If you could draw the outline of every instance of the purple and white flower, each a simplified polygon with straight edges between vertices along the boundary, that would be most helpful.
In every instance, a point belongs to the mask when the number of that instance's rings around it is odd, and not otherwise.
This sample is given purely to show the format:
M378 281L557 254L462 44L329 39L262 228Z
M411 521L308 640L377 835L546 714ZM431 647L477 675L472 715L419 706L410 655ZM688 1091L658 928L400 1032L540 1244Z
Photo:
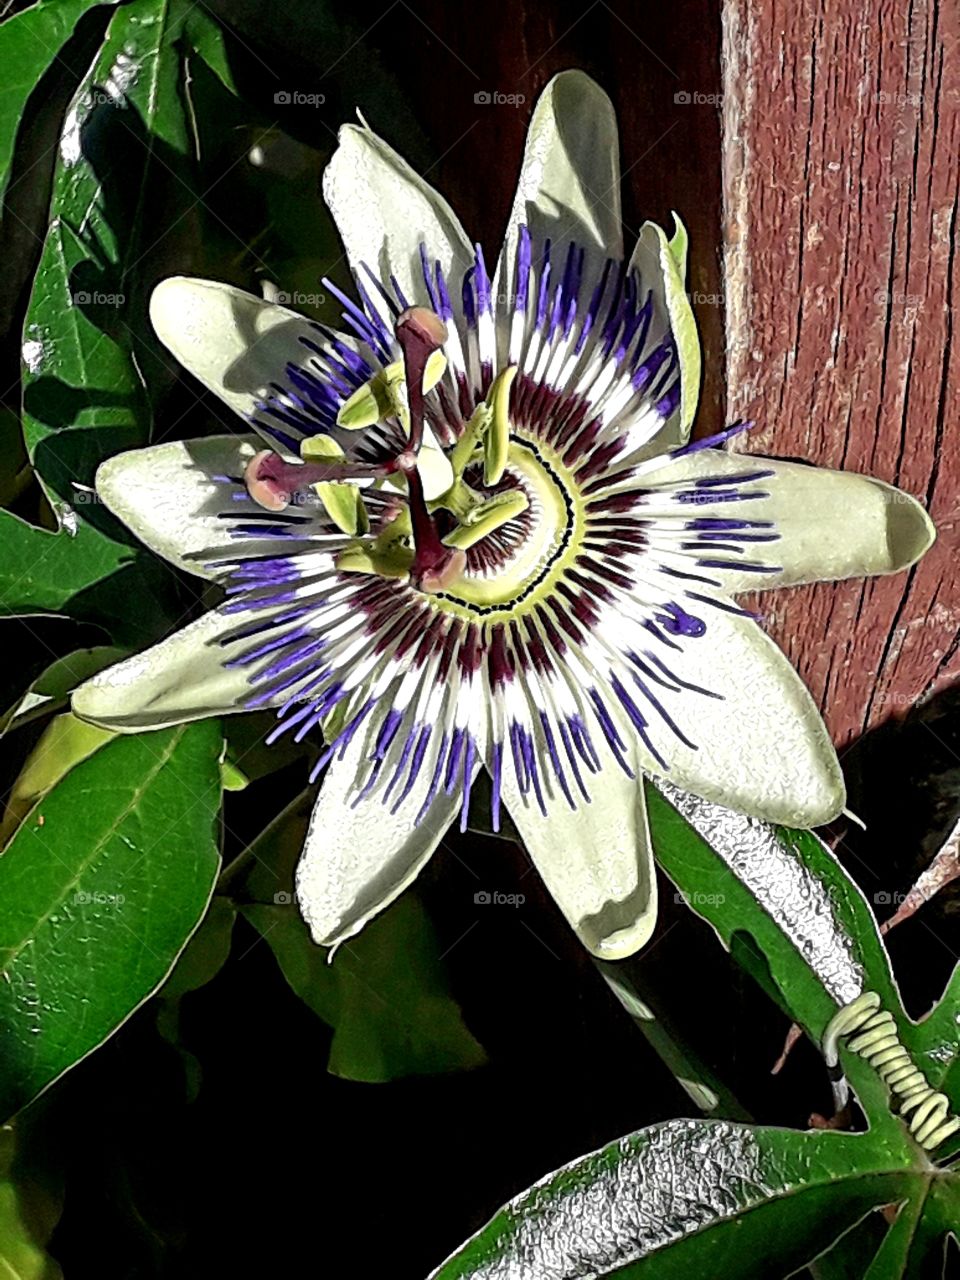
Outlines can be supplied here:
M223 588L218 607L153 648L97 675L74 694L75 712L97 724L132 731L260 707L276 709L274 736L324 736L314 777L325 771L298 876L298 900L317 941L330 946L352 935L411 883L453 822L466 823L476 773L489 772L494 820L507 808L550 891L588 949L608 959L630 955L647 941L656 919L656 886L641 776L657 776L711 800L774 822L814 827L837 816L845 801L840 765L815 705L791 666L736 597L745 590L903 570L932 543L933 527L915 500L873 479L729 452L719 447L745 426L690 443L701 357L684 285L686 238L646 223L629 258L622 250L616 124L609 100L588 77L571 71L551 82L534 112L504 248L492 271L447 204L367 127L346 126L323 183L354 276L353 294L340 293L342 332L225 285L193 278L163 281L150 306L157 334L186 367L246 420L246 433L151 446L110 459L96 477L101 498L152 550Z

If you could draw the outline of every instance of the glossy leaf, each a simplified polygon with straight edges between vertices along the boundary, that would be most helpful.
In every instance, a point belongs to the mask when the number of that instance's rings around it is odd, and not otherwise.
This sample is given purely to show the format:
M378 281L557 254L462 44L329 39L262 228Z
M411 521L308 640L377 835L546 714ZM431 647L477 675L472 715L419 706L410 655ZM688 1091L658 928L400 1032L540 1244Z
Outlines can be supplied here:
M98 462L111 453L143 443L150 436L151 412L142 370L160 368L147 336L145 297L158 256L179 221L171 214L174 199L182 210L190 189L182 173L189 150L179 42L187 9L186 0L140 0L115 12L99 55L78 90L63 123L50 207L50 222L29 303L23 333L23 429L28 453L62 527L58 536L6 518L12 543L0 583L0 608L9 613L61 610L106 623L124 619L124 608L101 584L118 576L131 561L149 559L127 544L123 532L89 491ZM187 200L182 230L189 231L193 201ZM151 564L154 591L164 576ZM155 224L171 208L165 227Z
M226 89L232 94L237 94L237 88L230 65L228 37L218 22L204 9L193 6L187 14L185 29L185 35L191 49L214 73Z
M28 99L42 77L55 62L62 47L71 35L79 19L87 12L102 5L115 5L118 0L44 0L6 20L0 27L0 61L4 68L3 84L0 88L0 200L8 184L16 136Z
M960 965L958 963L940 1000L926 1018L909 1027L904 1037L914 1053L922 1059L924 1072L932 1085L947 1094L955 1111L960 1112Z
M647 791L651 828L657 859L693 911L711 924L726 947L734 946L739 936L750 936L768 966L774 995L817 1040L838 1008L864 990L875 990L889 1009L900 1010L900 1002L876 922L863 896L824 843L810 831L780 829L672 790L664 793L648 784ZM703 835L686 819L705 820Z
M867 990L876 991L906 1037L911 1024L905 1015L874 916L861 893L826 846L811 832L776 828L671 789L647 786L648 810L657 860L695 913L712 925L723 943L818 1045L836 1010ZM891 1114L887 1093L873 1069L861 1059L844 1051L844 1069L872 1123L883 1128L900 1123ZM681 806L704 830L709 841L673 806Z
M433 1274L436 1280L517 1280L522 1277L568 1280L586 1276L616 1276L618 1280L689 1280L690 1274L756 1280L787 1275L806 1264L871 1209L909 1195L929 1180L928 1165L909 1148L873 1133L853 1136L822 1131L804 1133L707 1121L677 1120L645 1129L559 1170L510 1202L494 1219Z
M222 742L216 723L207 723L117 739L71 771L27 818L0 859L0 899L5 904L0 924L0 1114L6 1116L19 1109L106 1038L163 982L207 907L219 864L215 824L219 803L219 758Z

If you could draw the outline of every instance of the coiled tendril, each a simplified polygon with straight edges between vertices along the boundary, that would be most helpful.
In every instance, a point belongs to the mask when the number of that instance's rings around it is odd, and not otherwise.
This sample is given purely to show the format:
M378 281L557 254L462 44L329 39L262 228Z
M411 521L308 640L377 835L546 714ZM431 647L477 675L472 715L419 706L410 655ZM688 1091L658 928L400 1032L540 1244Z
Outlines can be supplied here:
M949 1100L945 1094L935 1091L914 1063L899 1037L893 1016L881 1007L881 998L877 993L867 991L837 1012L828 1025L823 1038L823 1052L829 1069L838 1065L838 1040L849 1036L848 1048L862 1057L875 1069L894 1097L915 1141L926 1150L931 1151L960 1129L960 1118L949 1114Z

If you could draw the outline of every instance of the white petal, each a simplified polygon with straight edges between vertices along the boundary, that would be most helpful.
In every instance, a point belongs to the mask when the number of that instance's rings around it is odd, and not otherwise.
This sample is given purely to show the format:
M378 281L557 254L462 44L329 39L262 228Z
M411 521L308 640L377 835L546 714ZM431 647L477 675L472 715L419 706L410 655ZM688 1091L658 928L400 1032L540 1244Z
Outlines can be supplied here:
M354 804L358 788L363 786L374 730L354 736L342 761L334 756L329 766L313 813L296 879L297 901L317 944L332 947L359 932L368 920L391 903L415 879L436 848L462 805L458 791L448 796L442 786L423 820L416 821L430 787L432 772L425 761L418 780L395 814L391 812L393 797L384 804L376 793Z
M352 269L376 304L381 301L360 264L365 263L388 287L391 274L395 276L409 304L429 305L422 272L419 245L424 243L431 265L438 260L445 276L452 280L451 295L458 298L462 275L473 263L474 251L461 225L449 204L400 157L392 148L368 128L350 125L340 129L338 146L323 176L323 195L336 223Z
M672 693L647 679L647 686L696 749L683 744L629 678L624 682L647 721L654 744L667 763L667 770L643 747L638 748L644 769L704 798L765 820L806 828L821 825L836 818L845 804L844 783L837 756L817 708L802 681L775 644L752 619L682 598L684 608L706 622L706 632L700 637L674 636L677 650L654 640L645 646L680 680L723 696L719 699L685 689Z
M242 476L246 462L264 445L257 437L218 436L158 445L118 454L101 465L96 474L96 491L108 508L148 547L178 567L203 577L216 576L203 562L203 552L229 543L225 522L217 514L230 509L236 515L240 509L231 499L231 489L211 476Z
M77 688L72 697L73 711L83 719L120 732L134 732L245 710L244 700L251 695L250 667L225 667L224 660L243 650L221 645L222 638L243 628L245 617L212 611L153 647L103 671Z
M713 475L733 475L770 470L775 474L753 487L770 494L769 498L691 508L689 514L774 521L780 540L763 545L763 561L783 567L779 575L726 571L718 575L730 592L745 591L898 572L910 567L929 549L936 537L936 529L921 505L909 494L870 477L745 454L706 449L654 474L654 481ZM748 544L743 559L752 557Z
M653 293L654 310L650 335L672 334L676 345L680 367L680 407L656 438L657 451L685 443L689 437L698 402L701 378L701 354L699 336L686 288L686 231L675 216L676 229L672 239L668 239L663 229L649 221L643 225L629 266L639 272L644 293L649 288Z
M641 775L637 769L632 780L609 755L601 771L584 775L593 799L588 804L578 797L578 808L572 812L562 796L552 798L545 818L533 796L521 794L514 772L505 759L501 782L503 800L544 883L585 946L597 957L609 960L625 958L644 946L653 932L657 916L657 887ZM627 730L621 736L629 743Z
M620 202L619 146L615 113L607 94L582 71L566 71L552 78L537 103L529 127L520 175L498 271L497 294L511 293L519 224L526 223L535 242L550 238L561 247L572 239L587 250L587 279L608 256L619 261L623 256Z
M182 365L234 410L248 418L264 391L274 382L286 384L285 371L287 363L304 364L305 350L300 337L318 341L318 329L299 314L227 284L197 278L173 277L164 280L154 289L150 302L150 320L159 338Z

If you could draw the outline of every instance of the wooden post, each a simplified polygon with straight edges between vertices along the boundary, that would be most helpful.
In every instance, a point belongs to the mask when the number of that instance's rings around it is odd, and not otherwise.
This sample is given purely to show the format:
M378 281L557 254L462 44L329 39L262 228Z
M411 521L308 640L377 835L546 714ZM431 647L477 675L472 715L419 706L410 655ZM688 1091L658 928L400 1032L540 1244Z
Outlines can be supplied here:
M762 597L768 626L814 692L839 747L959 674L960 571L956 526L960 510L960 423L957 418L960 354L954 341L960 100L959 11L931 0L901 6L873 0L726 1L723 13L723 144L729 417L756 418L761 425L743 448L866 472L899 485L924 501L939 529L939 542L916 570L890 579L803 588Z

